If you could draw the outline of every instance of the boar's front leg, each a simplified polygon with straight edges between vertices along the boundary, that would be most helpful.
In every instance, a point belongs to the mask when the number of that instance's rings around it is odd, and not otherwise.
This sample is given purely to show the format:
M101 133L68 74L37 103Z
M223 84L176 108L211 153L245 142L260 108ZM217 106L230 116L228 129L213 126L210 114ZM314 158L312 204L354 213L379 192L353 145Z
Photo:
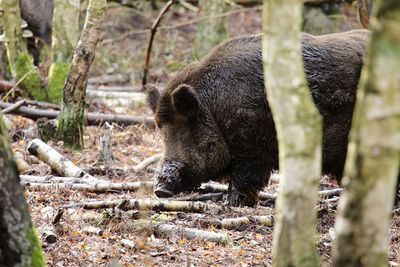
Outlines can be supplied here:
M246 160L238 161L237 160L236 164L232 164L231 171L228 195L228 206L248 206L252 207L257 203L258 193L264 186L268 182L272 168L266 168L262 163L254 161Z

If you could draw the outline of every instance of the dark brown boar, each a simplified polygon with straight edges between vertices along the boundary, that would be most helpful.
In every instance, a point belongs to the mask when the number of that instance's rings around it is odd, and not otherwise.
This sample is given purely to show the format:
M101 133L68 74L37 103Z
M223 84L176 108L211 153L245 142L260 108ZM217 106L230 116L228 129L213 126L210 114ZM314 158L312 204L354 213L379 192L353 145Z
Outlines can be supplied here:
M160 130L165 149L163 158L156 176L158 182L155 194L160 197L167 197L179 192L192 190L210 179L216 180L228 175L230 184L229 204L234 206L241 205L255 205L258 191L268 182L271 171L278 169L278 149L276 133L273 118L265 96L261 42L262 35L233 38L219 45L202 60L187 66L175 78L171 80L161 95L153 88L149 88L149 102L155 114L156 123ZM347 149L348 135L351 125L352 114L356 98L356 91L367 43L369 32L365 30L355 30L347 32L318 36L302 33L302 46L305 71L309 87L314 101L323 118L323 173L334 176L340 181L342 176Z

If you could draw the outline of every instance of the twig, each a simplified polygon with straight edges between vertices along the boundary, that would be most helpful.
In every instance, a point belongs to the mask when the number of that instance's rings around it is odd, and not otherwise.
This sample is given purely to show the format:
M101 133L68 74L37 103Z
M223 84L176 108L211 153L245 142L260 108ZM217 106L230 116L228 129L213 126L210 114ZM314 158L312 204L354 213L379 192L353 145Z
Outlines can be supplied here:
M176 0L169 0L162 9L158 15L151 28L150 31L151 32L149 41L147 49L146 58L144 68L142 83L142 86L146 85L147 81L147 75L149 67L152 46L155 34L157 30L157 28L163 16L169 9L172 5L176 3Z
M194 19L186 21L169 26L162 26L158 27L158 31L165 30L171 30L182 27L186 26L206 20L210 19L211 17L211 16L201 16L203 17L198 17ZM136 35L142 34L146 34L151 33L151 30L147 29L143 30L138 30L129 32L125 34L118 38L112 39L107 39L103 41L102 40L102 45L110 43L118 42ZM212 16L212 19L213 18L217 19L232 15L238 13L249 11L253 11L261 10L261 7L253 7L251 8L244 8L231 11L219 14L220 15Z
M61 219L64 212L64 209L58 209L52 221L53 226L54 225L58 224Z
M134 169L135 172L139 172L142 171L150 165L154 163L155 163L160 160L161 156L161 154L156 154L158 155L154 155L145 159L135 166Z
M336 188L332 189L319 191L319 196L322 197L327 197L338 196L345 190L342 188Z
M118 123L127 125L136 124L142 124L150 126L154 126L154 118L149 116L141 116L119 115L110 114L92 113L85 113L85 125L96 125L101 124L106 122L113 123ZM31 108L22 106L12 112L13 114L17 114L32 119L44 118L53 119L57 118L60 112L59 111L41 110ZM0 108L6 108L13 105L8 103L0 101Z
M6 94L2 99L1 101L3 101L7 99L8 97L18 86L26 77L35 71L37 70L35 68L31 70L23 75L17 82Z

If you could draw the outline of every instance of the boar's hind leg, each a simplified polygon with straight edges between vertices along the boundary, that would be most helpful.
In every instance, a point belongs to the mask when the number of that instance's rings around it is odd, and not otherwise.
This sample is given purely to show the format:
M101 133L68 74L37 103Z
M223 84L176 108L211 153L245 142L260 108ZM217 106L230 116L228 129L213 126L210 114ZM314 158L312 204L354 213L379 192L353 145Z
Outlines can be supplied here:
M233 206L253 206L257 203L257 199L258 193L267 182L268 182L271 170L267 168L261 164L254 164L254 162L245 163L240 161L240 164L235 164L232 168L231 177L229 185L228 200L228 205Z

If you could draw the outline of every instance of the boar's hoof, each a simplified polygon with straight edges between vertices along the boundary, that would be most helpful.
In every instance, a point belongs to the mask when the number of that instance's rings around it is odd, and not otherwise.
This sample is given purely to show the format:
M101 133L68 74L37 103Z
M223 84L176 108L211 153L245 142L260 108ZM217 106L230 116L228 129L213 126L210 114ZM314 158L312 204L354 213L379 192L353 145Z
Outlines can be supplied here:
M154 191L154 193L157 197L162 198L172 197L173 195L173 193L171 191L164 187L157 187Z

